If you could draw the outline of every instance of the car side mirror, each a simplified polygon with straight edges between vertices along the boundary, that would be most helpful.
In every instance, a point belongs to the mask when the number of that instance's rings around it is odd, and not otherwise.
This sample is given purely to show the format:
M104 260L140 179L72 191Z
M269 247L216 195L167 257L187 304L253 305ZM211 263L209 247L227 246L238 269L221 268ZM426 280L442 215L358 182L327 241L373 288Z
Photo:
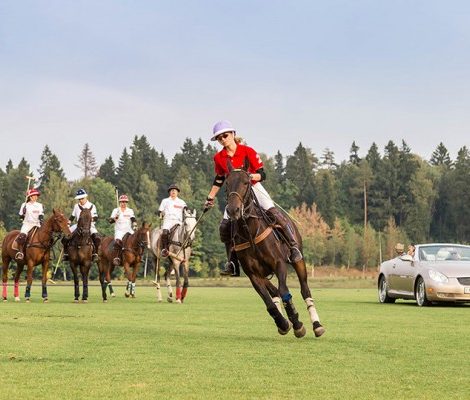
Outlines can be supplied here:
M403 261L408 261L412 262L413 261L413 257L410 255L406 254L404 255L403 255L399 258Z

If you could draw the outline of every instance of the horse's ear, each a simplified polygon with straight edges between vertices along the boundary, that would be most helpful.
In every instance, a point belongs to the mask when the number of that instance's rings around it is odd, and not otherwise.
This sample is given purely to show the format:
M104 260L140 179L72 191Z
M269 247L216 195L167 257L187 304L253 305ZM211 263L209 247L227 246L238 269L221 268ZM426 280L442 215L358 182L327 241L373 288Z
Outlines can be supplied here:
M192 214L193 217L196 217L196 210L195 208Z
M54 210L52 210L54 215L57 213L55 208L52 209Z
M246 170L247 172L250 165L248 157L245 157L244 162L243 170L244 168L245 172Z
M227 163L227 168L229 172L232 172L233 170L234 169L232 164L230 160L228 158Z

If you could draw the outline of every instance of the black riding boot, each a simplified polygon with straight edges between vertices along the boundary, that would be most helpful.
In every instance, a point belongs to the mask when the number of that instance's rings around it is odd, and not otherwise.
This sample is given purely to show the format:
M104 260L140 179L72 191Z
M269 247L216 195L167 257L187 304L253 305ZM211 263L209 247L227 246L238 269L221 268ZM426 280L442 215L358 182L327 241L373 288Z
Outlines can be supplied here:
M91 236L91 237L93 244L94 250L93 248L92 260L96 262L100 259L99 258L98 253L101 242L101 238L99 234L97 233L93 233Z
M232 244L231 231L231 221L227 219L223 219L219 227L219 232L221 241L225 244L227 259L228 260L224 267L225 268L220 271L220 275L240 276L240 267L238 258L236 252L233 248Z
M16 239L15 240L17 244L18 250L15 256L15 259L18 260L23 260L24 258L24 252L23 254L24 247L27 237L28 236L24 233L20 233Z
M285 238L290 249L289 261L292 263L295 263L303 259L302 253L299 248L299 245L295 237L295 232L293 224L291 220L280 210L274 207L267 210L268 215L274 219L276 223L280 225Z
M63 244L63 249L64 251L62 261L68 261L68 246L70 241L71 240L64 237L61 240L62 246Z
M162 246L161 255L163 257L168 257L169 253L169 230L165 229L163 229L161 239L161 248Z
M113 259L113 264L114 266L118 266L121 265L121 252L123 247L123 243L122 240L118 239L115 239L113 250L114 250Z

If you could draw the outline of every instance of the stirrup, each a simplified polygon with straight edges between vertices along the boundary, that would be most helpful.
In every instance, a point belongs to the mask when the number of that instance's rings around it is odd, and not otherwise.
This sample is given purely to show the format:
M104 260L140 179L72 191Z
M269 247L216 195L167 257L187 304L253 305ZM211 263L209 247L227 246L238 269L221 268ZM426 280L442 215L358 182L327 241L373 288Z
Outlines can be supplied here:
M161 256L166 258L167 257L169 256L169 251L165 248L161 250Z
M235 266L233 262L231 261L230 261L225 264L224 269L220 271L220 275L231 275L235 274Z
M301 252L296 246L290 248L290 250L289 261L292 263L296 263L302 260L303 258L303 256Z
M24 254L20 251L18 251L15 256L15 260L23 260L24 258Z
M99 259L99 257L97 253L93 253L92 256L92 261L93 261L97 262Z
M114 266L118 266L121 265L121 261L119 257L115 257L113 260L113 264Z

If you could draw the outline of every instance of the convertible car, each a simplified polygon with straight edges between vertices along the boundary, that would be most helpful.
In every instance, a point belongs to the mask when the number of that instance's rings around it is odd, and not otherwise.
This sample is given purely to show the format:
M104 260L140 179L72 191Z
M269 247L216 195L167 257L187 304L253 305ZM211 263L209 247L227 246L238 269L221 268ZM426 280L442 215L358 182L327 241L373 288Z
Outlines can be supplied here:
M378 295L380 303L394 303L396 299L416 300L418 306L427 306L434 302L470 302L470 246L455 244L416 244L414 255L404 254L381 264L378 279Z

